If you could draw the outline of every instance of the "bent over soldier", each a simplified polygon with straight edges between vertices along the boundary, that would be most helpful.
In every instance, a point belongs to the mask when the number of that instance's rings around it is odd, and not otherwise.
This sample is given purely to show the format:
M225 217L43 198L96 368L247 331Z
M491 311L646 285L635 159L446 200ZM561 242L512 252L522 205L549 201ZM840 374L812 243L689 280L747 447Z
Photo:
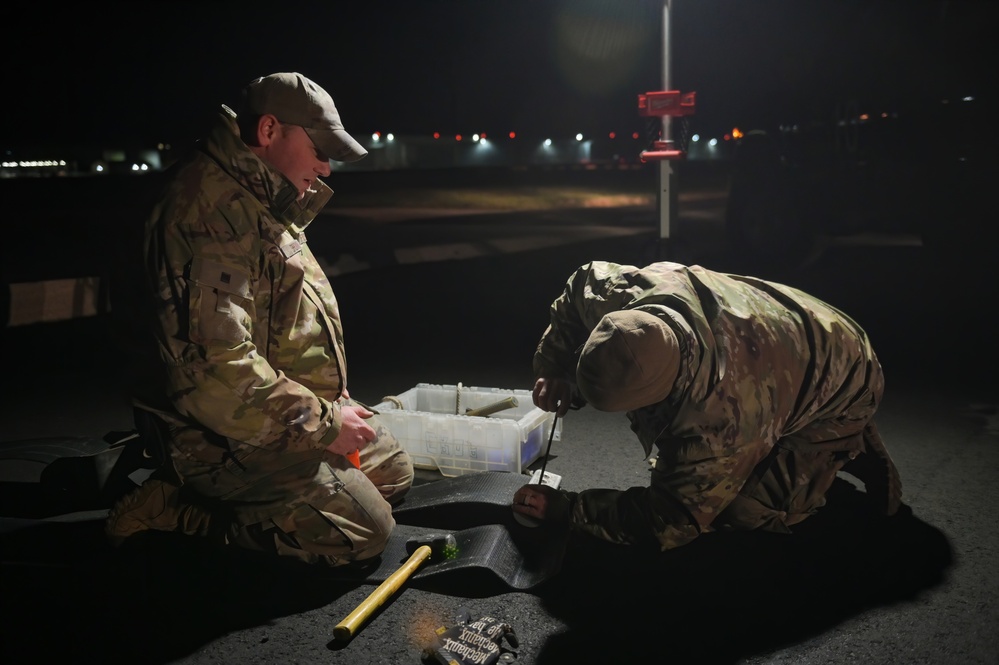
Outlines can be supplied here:
M572 528L613 543L649 545L667 551L715 529L760 530L785 533L825 505L826 493L840 470L861 479L875 508L884 515L893 515L901 505L901 480L873 421L884 387L882 369L865 331L845 313L797 289L768 281L669 262L654 263L643 268L595 260L575 270L552 305L549 324L534 354L534 404L561 416L586 403L601 411L625 412L647 458L656 450L649 486L622 490L596 489L568 492L528 483L513 495L513 511L536 519L568 521Z
M164 465L110 510L105 530L115 544L148 530L174 531L314 563L336 566L380 555L395 525L391 507L412 487L412 459L370 410L350 399L343 332L337 300L306 239L305 231L333 194L321 179L331 174L331 160L351 162L367 153L344 129L331 96L300 73L279 73L257 79L244 89L238 115L224 105L209 133L190 155L172 166L167 185L146 225L144 259L152 335L150 369L135 389L139 429L163 441Z

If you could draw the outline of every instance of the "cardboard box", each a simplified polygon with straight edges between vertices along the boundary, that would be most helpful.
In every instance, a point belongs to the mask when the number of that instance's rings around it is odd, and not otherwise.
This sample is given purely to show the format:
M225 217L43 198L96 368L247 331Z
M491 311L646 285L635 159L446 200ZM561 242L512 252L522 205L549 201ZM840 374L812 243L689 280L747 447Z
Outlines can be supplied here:
M560 439L561 422L556 422L554 414L534 407L530 390L524 390L421 383L404 392L373 406L382 421L409 452L417 468L438 470L445 476L451 477L481 471L504 471L520 473L544 453L554 425L554 439ZM499 405L505 407L488 415L467 415L467 411L482 409L505 401L510 401Z

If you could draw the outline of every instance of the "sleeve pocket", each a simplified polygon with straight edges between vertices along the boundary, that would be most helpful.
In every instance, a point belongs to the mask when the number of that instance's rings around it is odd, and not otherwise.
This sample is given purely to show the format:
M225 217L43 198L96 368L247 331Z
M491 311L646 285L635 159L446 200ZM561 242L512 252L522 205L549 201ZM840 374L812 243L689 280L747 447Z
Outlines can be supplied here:
M200 286L209 288L232 295L247 299L251 297L249 275L217 262L199 257L193 258L190 274L191 279Z
M190 276L192 283L190 309L190 331L197 340L221 340L232 343L239 343L250 338L250 317L245 307L251 301L250 280L246 274L217 262L201 258L195 258L191 267Z

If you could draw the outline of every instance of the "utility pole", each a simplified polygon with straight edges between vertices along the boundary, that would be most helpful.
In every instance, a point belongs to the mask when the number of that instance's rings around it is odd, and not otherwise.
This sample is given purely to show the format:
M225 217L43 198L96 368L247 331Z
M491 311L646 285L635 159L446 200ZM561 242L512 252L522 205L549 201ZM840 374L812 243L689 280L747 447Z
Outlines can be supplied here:
M663 159L658 162L659 187L657 193L657 202L659 213L659 240L658 255L665 260L671 258L669 244L671 233L671 223L677 212L676 179L671 159ZM662 69L663 83L662 90L667 91L671 90L670 36L670 13L672 0L663 0L662 21ZM668 114L661 117L661 140L668 143L672 137L672 116Z
M671 162L686 159L687 116L696 111L696 92L681 93L671 87L670 38L670 12L673 0L663 0L662 29L662 60L663 89L638 95L639 115L660 119L659 139L652 142L651 149L644 150L639 157L643 163L652 160L658 161L657 207L659 212L659 229L656 253L658 259L672 259L670 244L673 220L677 219L678 201L676 182L676 170ZM672 140L672 116L684 116L684 122L680 145ZM655 125L651 124L649 129L654 129Z

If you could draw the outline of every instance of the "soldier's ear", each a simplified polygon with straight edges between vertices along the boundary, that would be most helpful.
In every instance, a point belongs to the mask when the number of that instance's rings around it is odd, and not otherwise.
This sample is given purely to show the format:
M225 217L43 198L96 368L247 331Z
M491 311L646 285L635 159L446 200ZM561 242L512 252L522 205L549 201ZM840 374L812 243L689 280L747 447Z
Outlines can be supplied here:
M281 131L281 125L276 116L269 114L263 114L258 118L256 130L256 135L257 145L262 146L268 146Z

